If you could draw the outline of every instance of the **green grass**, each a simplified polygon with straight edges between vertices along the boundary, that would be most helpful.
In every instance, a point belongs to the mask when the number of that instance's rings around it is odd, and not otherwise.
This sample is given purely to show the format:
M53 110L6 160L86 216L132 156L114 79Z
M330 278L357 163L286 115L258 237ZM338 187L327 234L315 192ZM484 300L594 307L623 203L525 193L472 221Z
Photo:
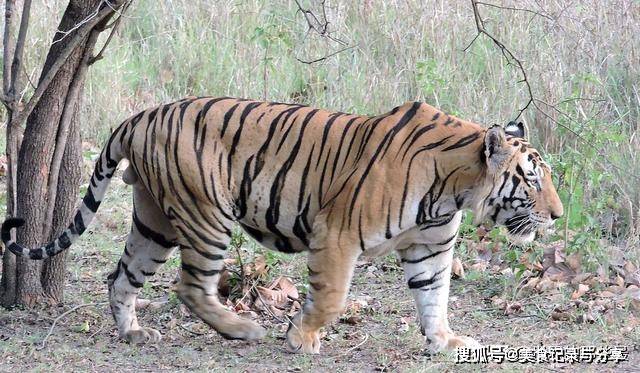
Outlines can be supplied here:
M326 13L330 32L351 48L310 66L296 59L312 60L341 49L342 45L307 31L306 23L293 0L242 0L215 7L205 0L136 0L119 31L107 49L104 60L92 66L84 92L86 107L81 114L84 139L100 145L118 123L142 108L190 95L225 95L297 102L342 111L376 115L408 100L424 100L451 113L488 125L510 121L527 101L527 92L519 71L507 62L491 39L481 36L465 51L476 32L470 5L466 2L381 1L365 2L334 1L327 4ZM554 121L532 107L522 116L532 130L532 140L552 166L568 215L557 223L585 235L573 235L568 246L587 250L597 261L598 239L604 238L626 247L637 245L640 230L638 180L627 174L640 175L640 138L637 134L640 112L638 81L640 68L630 51L639 48L640 21L636 12L625 13L625 6L602 7L596 0L585 1L565 7L528 0L517 5L550 17L480 5L486 28L522 60L536 98L555 105L559 111L540 104ZM35 6L27 42L26 70L35 79L66 1L55 0ZM318 1L302 1L302 5L321 15Z

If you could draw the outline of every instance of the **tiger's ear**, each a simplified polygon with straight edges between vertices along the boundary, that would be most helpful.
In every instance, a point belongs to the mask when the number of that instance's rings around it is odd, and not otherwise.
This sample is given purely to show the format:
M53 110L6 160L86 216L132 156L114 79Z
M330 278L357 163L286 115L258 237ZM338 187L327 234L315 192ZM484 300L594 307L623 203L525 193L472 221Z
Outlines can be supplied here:
M510 153L507 145L505 129L501 126L495 125L487 129L484 140L484 157L490 173L498 173L502 168L504 163L508 160Z
M528 129L526 125L522 122L515 123L517 122L514 121L510 121L505 127L505 133L508 135L525 139L528 139Z

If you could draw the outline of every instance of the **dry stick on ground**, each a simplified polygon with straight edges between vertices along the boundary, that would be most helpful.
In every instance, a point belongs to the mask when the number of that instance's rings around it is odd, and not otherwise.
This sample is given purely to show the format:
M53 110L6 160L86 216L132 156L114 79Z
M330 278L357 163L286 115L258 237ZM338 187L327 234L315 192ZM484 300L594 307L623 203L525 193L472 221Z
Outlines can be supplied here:
M569 115L563 112L553 105L536 98L521 60L516 57L500 40L486 30L484 21L479 12L478 5L490 6L512 10L525 10L518 8L507 8L474 0L471 1L477 33L471 41L463 50L466 52L481 35L488 37L500 50L507 63L516 67L520 71L522 78L519 82L525 84L528 96L527 103L520 109L518 114L514 120L518 120L526 109L532 106L550 121L574 135L579 141L588 146L591 146L589 140L571 128L559 122L543 109L540 104L547 106L574 122L579 122ZM612 167L627 176L640 180L640 176L622 168L610 159L606 153L601 149L596 149L601 157ZM531 12L538 13L532 10Z
M106 305L108 302L102 302L98 303L91 303L81 304L74 307L58 316L53 322L47 334L43 340L42 339L41 345L36 349L42 350L45 346L48 339L51 335L57 323L64 317L71 313L76 311L81 308L91 306L99 306Z
M363 340L361 342L345 351L343 354L344 355L350 354L352 352L363 345L365 343L366 343L369 337L368 333L365 333Z

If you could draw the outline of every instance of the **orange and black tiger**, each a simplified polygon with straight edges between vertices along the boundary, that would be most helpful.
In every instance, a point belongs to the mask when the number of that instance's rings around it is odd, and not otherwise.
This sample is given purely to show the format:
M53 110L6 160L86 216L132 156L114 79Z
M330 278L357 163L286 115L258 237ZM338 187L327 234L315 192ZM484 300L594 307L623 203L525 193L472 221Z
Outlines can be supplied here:
M308 251L309 289L303 309L292 321L286 336L290 351L319 353L319 330L342 312L356 261L360 255L377 256L396 250L401 258L408 285L416 300L421 328L431 351L476 345L474 339L454 335L448 325L447 306L452 256L463 210L472 210L478 222L488 220L506 227L511 236L518 241L531 241L538 227L550 226L564 211L552 182L551 169L525 139L522 123L486 128L444 113L422 102L409 102L379 116L364 116L321 110L305 106L227 98L189 98L146 110L126 120L114 131L98 159L85 196L69 228L47 246L28 249L11 240L10 229L23 225L20 219L8 219L2 226L2 241L14 253L36 259L48 258L70 247L93 219L119 162L125 158L131 163L124 173L125 182L133 186L134 203L132 228L118 266L108 277L110 305L121 337L130 342L156 342L162 337L158 331L138 324L134 307L137 294L143 285L179 246L182 268L177 294L192 311L228 339L260 339L266 332L256 322L239 317L219 303L217 288L233 225L237 223L250 235L265 246L288 253Z

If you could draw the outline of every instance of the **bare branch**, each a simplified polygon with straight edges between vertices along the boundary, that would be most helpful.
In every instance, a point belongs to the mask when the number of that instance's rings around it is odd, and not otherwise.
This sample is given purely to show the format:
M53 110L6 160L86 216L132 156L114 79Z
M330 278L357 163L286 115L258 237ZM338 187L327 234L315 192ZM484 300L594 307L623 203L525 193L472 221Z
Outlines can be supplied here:
M103 58L103 54L116 32L119 25L120 25L126 11L129 7L131 3L127 2L122 6L122 10L119 13L118 18L111 24L105 27L104 29L111 28L111 31L102 47L98 53L87 61L87 65L90 66Z
M298 8L297 13L301 13L304 17L307 24L307 30L303 39L303 44L310 33L314 33L321 37L329 41L334 42L342 46L340 50L328 54L322 57L316 58L310 60L302 59L296 56L296 60L302 63L311 65L312 64L326 60L331 57L350 49L355 48L355 45L348 46L348 43L332 35L329 28L330 23L328 20L326 9L326 0L320 0L321 14L320 18L309 9L304 9L298 0L294 0Z
M22 65L22 60L27 32L29 23L31 0L25 0L23 6L17 42L16 43L11 69L11 82L9 90L9 96L15 101L15 94L22 89L20 82L20 72ZM4 62L8 64L8 61Z
M64 64L66 60L80 43L99 22L103 21L106 17L111 15L113 11L111 7L102 7L98 12L97 16L86 22L80 27L76 31L71 40L61 52L59 56L39 83L37 88L34 93L25 106L24 110L20 111L14 120L18 124L22 123L31 113L39 101L41 97L59 70ZM119 0L115 6L119 7L125 0Z
M344 46L348 44L342 40L331 35L329 31L329 25L330 23L327 18L326 9L326 0L321 0L320 2L322 14L322 21L309 9L303 8L299 1L295 0L295 2L298 8L297 12L302 13L307 23L308 28L307 33L311 31L315 31L319 35L323 37L327 38Z
M355 44L341 49L337 51L324 56L313 60L307 61L308 60L303 60L297 57L295 57L297 61L298 61L304 64L308 64L310 65L319 62L323 61L338 54L347 50L355 48Z
M102 4L110 6L109 0L103 0L96 8L93 13L90 14L82 20L76 24L69 30L57 30L55 36L60 38L54 39L51 45L53 45L65 39L66 37L82 27L93 19L97 17L99 13L101 8L105 9Z
M464 51L468 50L481 35L488 37L498 47L508 64L515 66L519 71L522 77L518 82L525 84L528 96L526 104L520 109L515 119L519 119L522 115L529 107L533 107L550 121L574 135L579 141L588 146L592 146L589 140L568 126L558 121L551 115L544 110L539 104L542 104L552 109L572 121L577 121L568 114L563 112L556 107L541 100L535 97L525 69L521 60L516 57L502 42L486 30L484 23L477 5L491 5L489 4L480 2L476 0L471 0L477 32L471 42L465 47ZM602 149L596 149L603 159L614 168L640 181L640 176L633 173L628 170L624 170L612 161ZM512 8L511 10L523 10L518 8Z
M5 24L3 36L3 102L9 103L11 99L9 95L11 84L11 64L8 62L13 60L14 48L14 37L13 39L14 32L13 30L15 22L15 10L16 0L6 0L5 5L5 14L4 18ZM13 109L6 105L8 110L12 110Z
M491 39L501 52L509 64L515 63L523 78L519 82L524 83L528 94L529 98L525 105L520 109L518 114L515 118L515 121L519 119L524 111L533 103L534 98L532 88L529 82L526 71L523 66L522 62L499 40L487 31L484 26L484 22L478 10L478 4L484 4L486 3L481 3L475 0L471 0L477 32L477 34L469 45L465 48L465 52L475 41L480 35L484 35Z
M506 10L518 11L530 13L550 20L554 21L555 19L547 14L544 14L530 9L513 7L505 6L494 4L487 3L478 1L476 4L485 6L490 7Z

